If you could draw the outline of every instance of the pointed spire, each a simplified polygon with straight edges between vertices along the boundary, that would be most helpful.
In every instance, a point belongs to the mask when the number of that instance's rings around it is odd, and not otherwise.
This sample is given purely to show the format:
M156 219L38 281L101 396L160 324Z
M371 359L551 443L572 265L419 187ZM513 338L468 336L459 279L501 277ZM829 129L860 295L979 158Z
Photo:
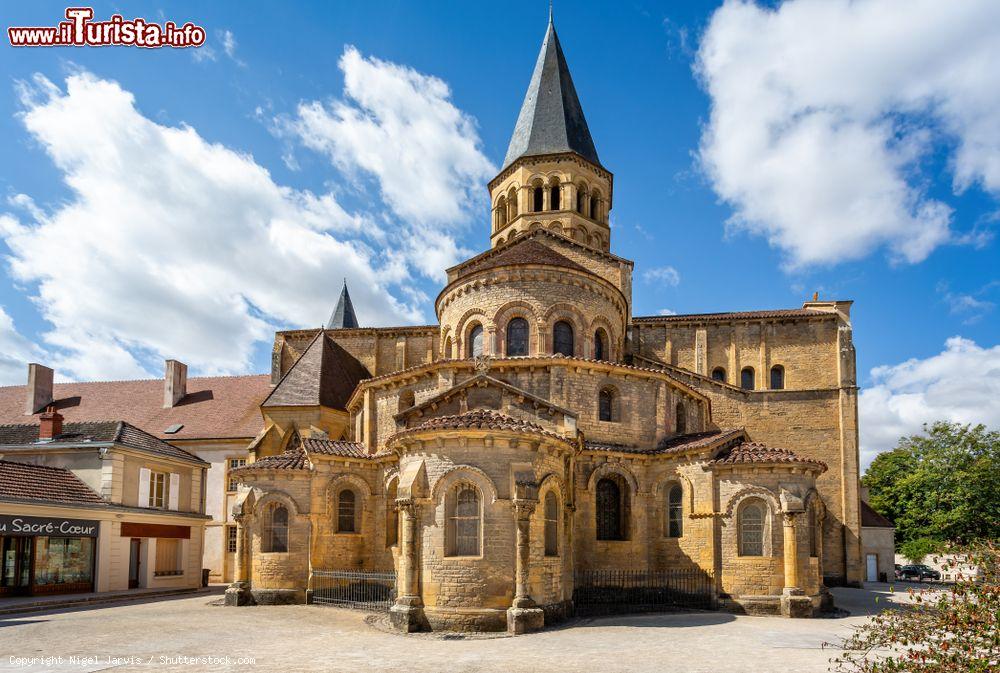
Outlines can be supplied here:
M523 156L527 156L572 151L593 163L601 165L559 41L555 31L550 3L549 24L523 104L503 164L504 168Z
M328 329L343 329L358 328L359 325L347 287L345 277L343 288L335 309L331 315L326 327Z

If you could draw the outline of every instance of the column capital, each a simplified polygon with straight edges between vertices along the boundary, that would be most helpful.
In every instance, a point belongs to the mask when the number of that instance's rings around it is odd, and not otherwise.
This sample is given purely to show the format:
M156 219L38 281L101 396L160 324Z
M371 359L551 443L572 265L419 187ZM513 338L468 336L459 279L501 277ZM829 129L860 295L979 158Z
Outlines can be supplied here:
M512 501L516 517L519 519L528 519L533 513L538 503L538 500L522 499L516 499Z

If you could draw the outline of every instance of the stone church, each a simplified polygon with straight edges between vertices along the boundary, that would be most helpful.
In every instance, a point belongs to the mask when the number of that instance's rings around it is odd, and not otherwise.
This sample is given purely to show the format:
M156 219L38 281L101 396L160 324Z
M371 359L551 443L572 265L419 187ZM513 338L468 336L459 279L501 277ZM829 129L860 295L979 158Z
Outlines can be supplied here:
M488 185L491 202L490 249L447 270L447 283L435 299L435 325L382 328L360 327L346 287L327 328L277 332L273 350L271 393L261 406L265 429L252 441L237 504L237 580L226 593L228 604L310 601L323 570L392 574L390 621L399 630L531 630L571 614L582 577L666 577L687 571L706 578L711 607L744 612L807 617L830 605L828 587L861 581L857 393L849 301L807 301L801 308L666 316L632 315L632 261L613 255L609 214L613 206L613 175L599 158L551 20L501 170Z

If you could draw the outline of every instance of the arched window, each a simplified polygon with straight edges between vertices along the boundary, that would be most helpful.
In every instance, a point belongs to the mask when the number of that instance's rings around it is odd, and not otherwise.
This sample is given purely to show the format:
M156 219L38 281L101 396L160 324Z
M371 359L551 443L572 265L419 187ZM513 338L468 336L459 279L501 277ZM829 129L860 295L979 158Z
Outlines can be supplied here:
M574 355L574 337L572 325L565 321L557 321L553 328L553 354L562 354L571 357Z
M686 434L686 410L682 402L678 402L675 409L675 414L676 434Z
M507 203L505 197L501 197L498 202L497 211L498 228L503 228L507 223L508 212L507 207Z
M559 556L559 506L556 494L550 490L546 495L544 501L544 534L545 556Z
M614 420L614 394L612 390L608 389L602 389L599 394L599 412L598 416L600 421L610 422Z
M819 528L818 513L814 503L809 509L808 516L808 528L810 557L818 557L819 547L819 536L821 532Z
M397 479L394 478L390 483L386 495L386 548L397 545L399 538L399 512L396 503L398 488Z
M482 325L478 324L469 332L469 341L468 339L470 357L478 357L483 355L484 347L484 333Z
M784 369L781 365L774 365L770 371L770 388L774 390L780 390L784 389L785 382Z
M449 335L445 340L443 349L442 354L443 358L450 359L453 357L452 350L452 340Z
M550 210L556 211L561 209L561 189L559 185L553 185L550 189Z
M682 487L678 484L674 484L668 489L667 494L666 508L667 516L667 536L673 538L680 538L683 534L683 522Z
M401 391L398 400L397 413L415 406L415 399L414 390L406 389Z
M599 199L597 195L593 195L590 200L590 218L594 220L599 220Z
M581 189L578 189L576 201L576 211L581 214L584 214L586 200L587 198L586 192Z
M599 329L595 332L594 339L594 359L601 361L608 359L607 348L607 339L603 329Z
M357 532L356 517L356 497L354 492L350 489L343 489L338 493L337 500L337 533L352 533Z
M274 504L266 515L262 539L262 552L284 553L288 551L288 511L286 507L279 504Z
M761 501L751 501L743 506L740 511L738 520L739 538L739 556L763 556L764 550L765 517L766 507Z
M722 382L726 382L726 372L724 368L720 367L716 367L712 372L711 378L716 381Z
M618 479L606 477L599 480L596 487L596 528L598 540L627 540L626 528L627 489Z
M746 390L755 390L755 373L753 367L744 367L741 372L741 387Z
M533 212L541 212L543 209L543 187L538 186L533 189Z
M512 188L508 195L508 210L509 212L508 221L512 221L517 216L518 212L517 191Z
M528 338L529 326L527 320L520 317L512 318L508 323L506 333L506 356L524 356L528 355Z
M449 504L448 531L450 539L448 547L450 556L477 556L480 552L480 538L481 520L479 494L476 488L468 484L462 484L455 490L452 500Z

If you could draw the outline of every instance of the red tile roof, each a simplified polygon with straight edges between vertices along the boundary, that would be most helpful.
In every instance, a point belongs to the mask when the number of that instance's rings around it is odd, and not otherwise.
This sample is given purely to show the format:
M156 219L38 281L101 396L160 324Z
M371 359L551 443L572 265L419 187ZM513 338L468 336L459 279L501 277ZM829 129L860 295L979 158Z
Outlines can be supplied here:
M725 449L711 462L716 465L761 464L791 464L795 463L811 465L821 467L824 472L828 468L824 462L812 459L800 457L790 450L770 447L754 442L745 442Z
M311 470L307 456L300 446L296 447L288 450L281 454L261 458L252 463L246 465L242 467L231 470L231 473L249 473L257 470L266 469L293 470Z
M546 430L540 425L512 417L487 409L474 409L458 415L450 415L430 418L417 426L403 430L392 437L395 438L419 432L461 429L474 429L515 432L542 435L568 442L566 438Z
M628 453L644 455L660 455L678 453L710 447L715 444L743 436L744 429L734 429L730 430L714 430L698 433L692 433L673 437L663 441L657 446L653 448L638 447L611 443L591 441L585 442L584 450L611 452Z
M26 500L64 504L102 505L107 503L96 493L70 471L66 469L0 460L0 499L15 500Z
M460 277L477 272L505 266L526 265L539 265L563 267L586 273L591 273L588 269L549 247L530 238L521 238L510 244L490 250L455 268L460 270Z
M694 314L683 314L660 316L636 316L632 318L633 322L641 323L648 322L654 323L667 322L689 322L743 320L779 318L837 317L835 313L808 309L776 309L739 312L729 312Z
M55 384L53 394L56 408L67 422L121 419L166 441L212 438L253 438L264 428L259 406L271 390L269 375L221 377L192 377L187 380L187 394L174 408L163 408L163 379ZM27 392L25 386L0 387L0 424L37 423L39 414L30 416L23 414ZM177 434L167 434L163 431L176 423L184 426Z
M365 447L361 443L341 440L334 440L314 438L306 438L301 441L307 453L365 459L373 457L365 451Z

